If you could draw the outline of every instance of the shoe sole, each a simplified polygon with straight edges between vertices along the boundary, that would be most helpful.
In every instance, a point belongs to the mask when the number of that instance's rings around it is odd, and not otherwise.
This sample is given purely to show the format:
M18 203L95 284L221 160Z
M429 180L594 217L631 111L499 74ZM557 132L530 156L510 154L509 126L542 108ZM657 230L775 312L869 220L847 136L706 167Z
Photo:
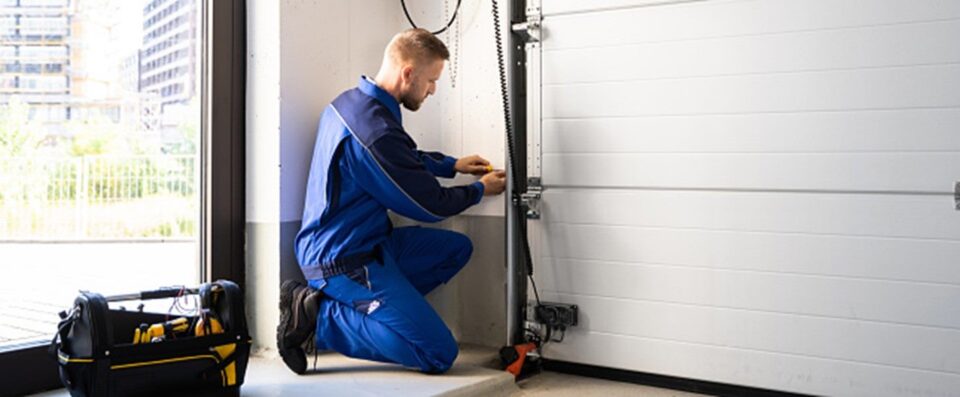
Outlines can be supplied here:
M290 309L294 298L294 293L296 288L302 286L302 284L292 280L286 280L281 287L281 293L279 306L281 314L280 322L277 328L276 336L278 351L287 367L297 374L303 374L306 370L306 358L305 354L299 346L292 348L288 348L284 342L283 336L292 321L293 311Z

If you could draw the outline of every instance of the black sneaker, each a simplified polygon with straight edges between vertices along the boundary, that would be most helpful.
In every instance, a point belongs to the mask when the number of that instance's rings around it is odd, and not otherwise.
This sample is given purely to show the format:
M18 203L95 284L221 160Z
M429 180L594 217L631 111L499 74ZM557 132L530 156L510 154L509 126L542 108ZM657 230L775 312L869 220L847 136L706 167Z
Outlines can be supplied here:
M280 322L277 329L277 344L278 350L285 364L295 373L302 374L306 372L307 365L306 354L303 348L304 343L310 340L315 333L316 321L319 309L319 302L322 297L322 292L311 288L295 280L287 280L281 285L280 300Z

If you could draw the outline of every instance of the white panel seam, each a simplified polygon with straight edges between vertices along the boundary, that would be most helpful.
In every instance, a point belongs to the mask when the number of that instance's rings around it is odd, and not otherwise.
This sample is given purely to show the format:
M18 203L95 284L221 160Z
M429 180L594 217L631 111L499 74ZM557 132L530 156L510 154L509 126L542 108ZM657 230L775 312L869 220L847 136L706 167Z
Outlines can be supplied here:
M676 76L606 80L582 81L543 83L543 88L555 88L613 84L627 84L637 82L676 81L683 81L732 78L737 77L759 77L789 75L794 75L841 72L874 71L883 70L919 68L929 68L950 67L960 65L960 62L932 62L930 63L914 63L893 65L828 68L820 68L755 72L702 75Z
M906 370L932 373L951 376L960 376L960 373L920 368L879 363L853 359L842 359L796 353L792 353L762 349L738 347L732 347L728 345L720 345L663 338L622 334L613 332L599 331L586 331L582 333L628 338L629 339L661 341L696 346L700 346L731 350L750 351L768 354L799 357L847 363L852 363L882 367Z
M835 109L805 109L792 111L774 110L760 110L754 111L732 112L692 113L676 113L654 114L632 115L607 115L587 116L543 117L542 120L591 120L614 119L634 119L657 118L668 118L698 116L720 116L753 115L797 114L818 113L838 113L871 112L899 111L910 110L953 110L960 109L960 105L947 105L943 106L911 106L889 107L874 107Z
M752 313L785 317L801 317L811 319L824 319L835 320L848 323L867 323L908 328L912 328L960 333L960 327L954 327L943 325L932 325L886 320L863 318L853 318L819 314L778 311L769 310L704 304L645 298L629 298L582 293L566 292L557 290L541 289L542 293L547 294L564 295L570 297L581 297L623 302L643 302L688 307L714 309L724 311Z
M941 242L957 244L960 240L941 238L894 236L866 235L851 235L832 233L816 233L812 232L780 231L749 230L741 229L717 229L690 227L635 225L609 224L564 222L552 221L548 222L544 221L548 225L566 225L599 227L662 230L703 231L709 232L724 233L760 234L777 235L808 236L823 237L832 237L856 239L871 239L913 241ZM950 211L956 211L951 208Z
M553 260L575 262L590 262L598 264L609 264L639 267L650 267L673 268L707 270L721 272L744 273L767 275L782 275L800 277L818 278L875 282L900 283L914 285L925 285L943 287L960 287L960 283L884 278L863 276L852 276L832 274L812 273L801 273L793 271L775 271L740 268L716 267L675 263L635 261L633 262L617 260L590 258L549 256L540 256L543 261Z
M954 17L942 18L879 24L861 25L841 26L829 28L809 29L803 29L729 35L708 36L678 39L641 41L635 42L594 46L550 47L544 46L543 51L548 52L591 49L601 49L625 47L653 44L661 44L719 40L797 34L803 34L823 32L831 32L849 30L858 30L920 24L926 24L958 21L960 18ZM546 29L548 20L546 18L544 24Z

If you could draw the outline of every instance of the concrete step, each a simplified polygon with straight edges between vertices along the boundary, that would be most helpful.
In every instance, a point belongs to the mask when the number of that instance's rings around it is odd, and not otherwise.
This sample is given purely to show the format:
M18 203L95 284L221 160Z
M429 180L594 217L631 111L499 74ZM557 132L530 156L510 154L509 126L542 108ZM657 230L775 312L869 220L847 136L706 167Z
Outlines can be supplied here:
M247 374L247 378L242 390L242 396L316 396L321 395L382 396L510 396L520 392L511 374L491 368L497 363L496 349L476 346L461 346L461 352L452 369L443 375L426 375L399 366L352 359L333 353L321 353L317 359L316 371L312 370L313 357L309 357L308 363L311 369L304 375L298 376L288 370L280 360L258 358L253 360Z

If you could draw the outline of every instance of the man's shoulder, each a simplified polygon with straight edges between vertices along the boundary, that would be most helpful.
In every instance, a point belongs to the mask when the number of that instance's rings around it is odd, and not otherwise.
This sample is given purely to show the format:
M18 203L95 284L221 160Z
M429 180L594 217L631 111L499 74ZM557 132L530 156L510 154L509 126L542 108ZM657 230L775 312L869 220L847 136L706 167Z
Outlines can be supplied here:
M369 146L381 138L390 134L405 134L400 124L396 122L389 110L375 99L363 93L359 89L355 88L346 91L339 95L331 104L331 108L348 128L353 136L365 146Z

